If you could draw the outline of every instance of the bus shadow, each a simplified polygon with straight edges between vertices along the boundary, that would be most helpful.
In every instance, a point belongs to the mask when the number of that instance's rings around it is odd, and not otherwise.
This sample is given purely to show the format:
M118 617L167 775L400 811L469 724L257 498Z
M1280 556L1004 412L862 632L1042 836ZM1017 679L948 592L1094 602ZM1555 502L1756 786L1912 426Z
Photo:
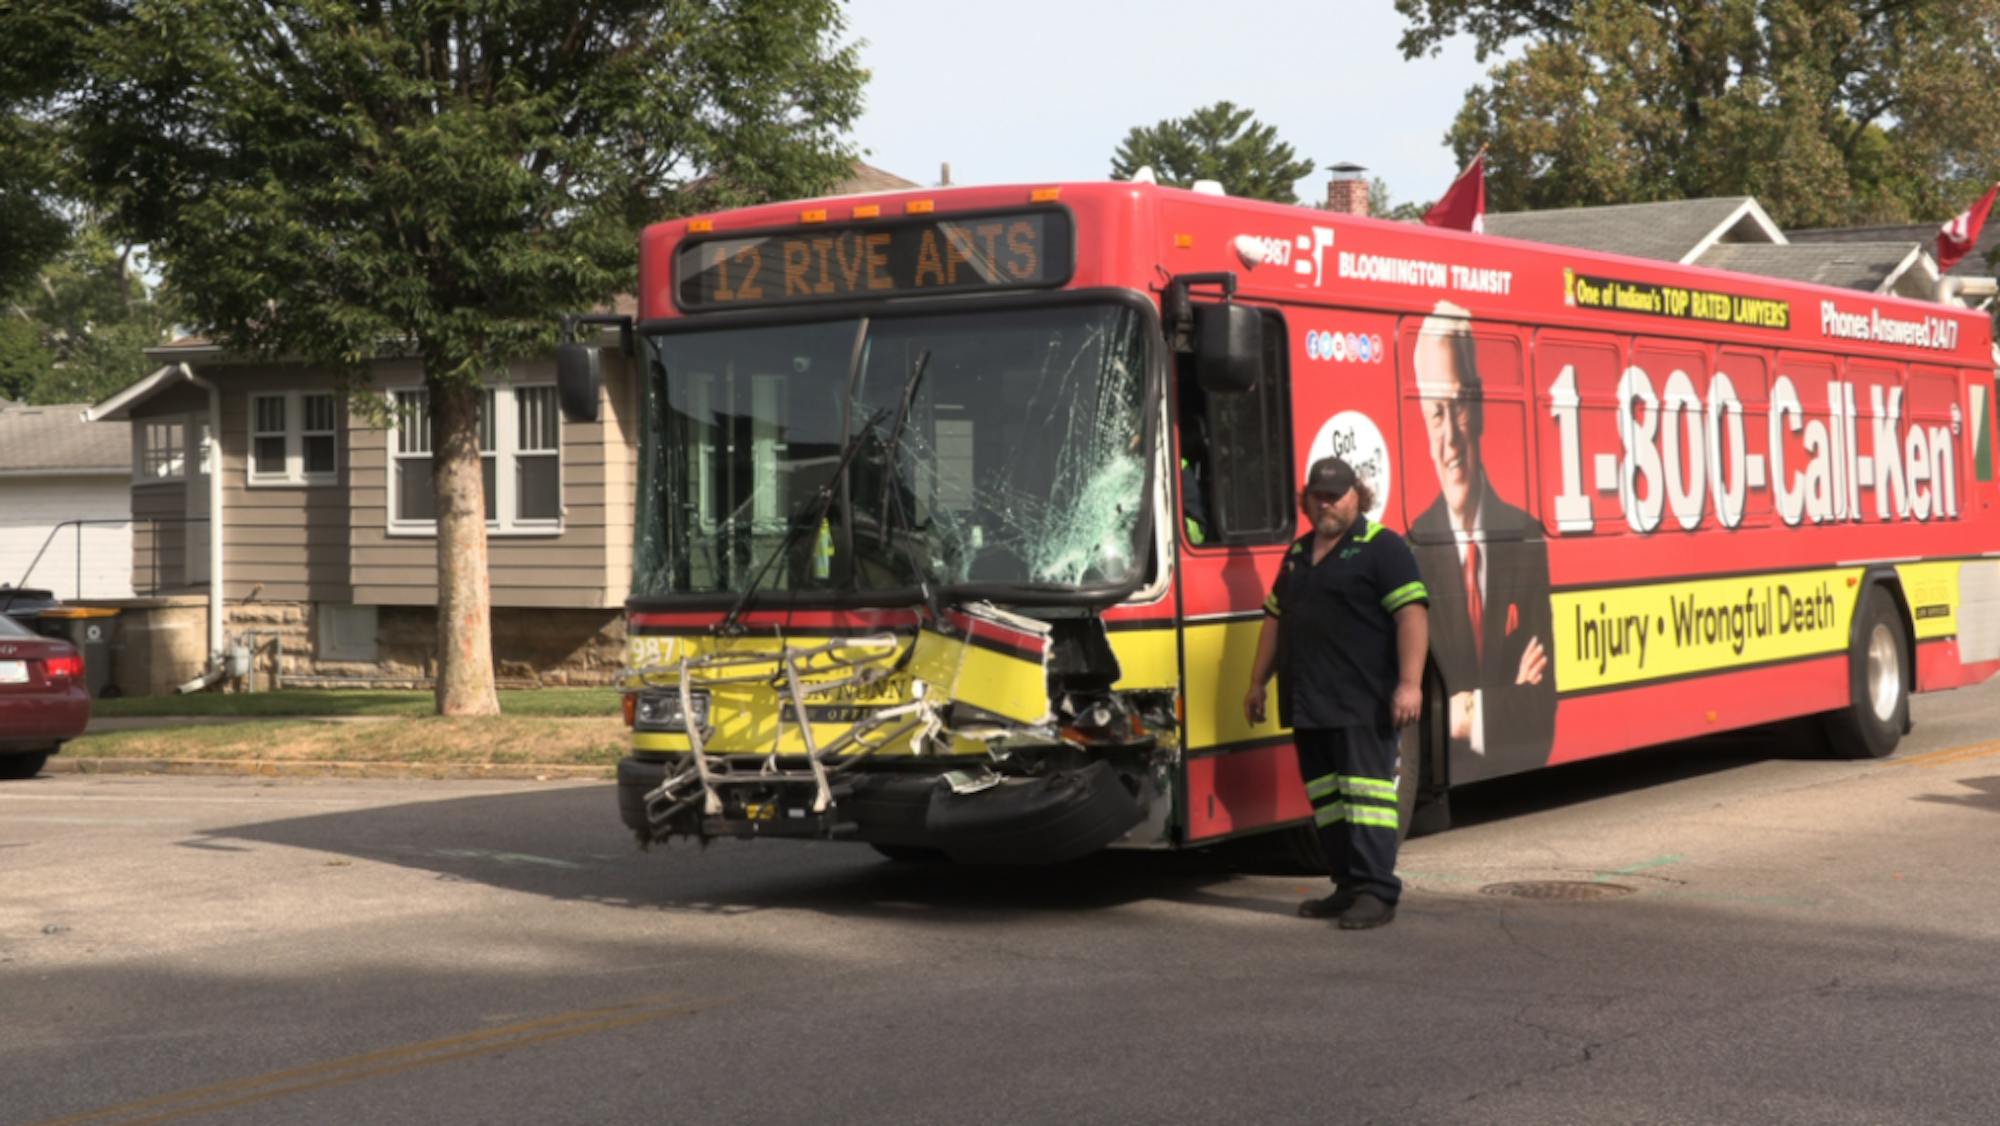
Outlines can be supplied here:
M178 842L180 847L214 853L253 851L263 846L309 850L357 863L380 863L427 872L441 882L471 882L551 899L582 901L641 910L733 915L781 908L845 915L933 918L941 922L987 922L1025 913L1093 912L1146 900L1212 900L1254 911L1275 909L1273 905L1204 891L1241 874L1231 857L1213 852L1106 851L1068 864L1022 868L891 861L861 844L780 840L711 842L707 847L683 840L641 851L618 823L612 788L592 785L452 797L288 818L210 831Z
M1916 796L1914 800L1931 803L2000 813L2000 775L1987 777L1959 779L1956 783L1973 792L1946 794L1924 794Z
M1454 788L1451 793L1452 825L1466 827L1504 820L1623 794L1633 793L1767 762L1824 759L1824 743L1816 723L1796 721L1643 749Z

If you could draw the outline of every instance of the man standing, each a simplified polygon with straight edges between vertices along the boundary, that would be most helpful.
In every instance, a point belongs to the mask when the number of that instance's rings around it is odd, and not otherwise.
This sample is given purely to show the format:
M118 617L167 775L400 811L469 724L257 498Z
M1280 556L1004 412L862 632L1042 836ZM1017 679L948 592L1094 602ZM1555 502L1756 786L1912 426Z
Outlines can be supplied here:
M1455 762L1452 777L1462 780L1544 764L1552 744L1556 701L1550 646L1552 641L1546 544L1533 517L1499 498L1486 471L1482 385L1466 310L1442 301L1422 325L1410 359L1421 398L1428 452L1441 489L1437 500L1410 523L1410 539L1431 595L1432 645L1449 700L1447 721L1452 751L1482 756L1490 771Z
M1314 918L1337 917L1343 930L1381 926L1393 920L1402 885L1394 873L1399 834L1397 731L1418 719L1427 642L1427 593L1413 556L1399 536L1366 518L1374 499L1345 460L1325 457L1311 465L1300 502L1313 530L1290 547L1268 599L1244 710L1253 726L1266 718L1266 685L1275 667L1279 674L1280 723L1293 729L1299 764L1336 891L1300 905L1299 914Z

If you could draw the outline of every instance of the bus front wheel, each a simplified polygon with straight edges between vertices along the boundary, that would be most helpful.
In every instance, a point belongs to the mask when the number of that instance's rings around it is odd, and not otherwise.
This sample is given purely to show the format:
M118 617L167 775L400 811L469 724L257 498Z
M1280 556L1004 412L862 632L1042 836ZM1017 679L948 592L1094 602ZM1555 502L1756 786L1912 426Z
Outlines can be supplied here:
M1905 629L1894 599L1879 583L1866 588L1859 605L1849 656L1850 701L1847 707L1825 714L1828 743L1836 756L1853 759L1880 758L1891 754L1908 727L1909 699L1912 675Z

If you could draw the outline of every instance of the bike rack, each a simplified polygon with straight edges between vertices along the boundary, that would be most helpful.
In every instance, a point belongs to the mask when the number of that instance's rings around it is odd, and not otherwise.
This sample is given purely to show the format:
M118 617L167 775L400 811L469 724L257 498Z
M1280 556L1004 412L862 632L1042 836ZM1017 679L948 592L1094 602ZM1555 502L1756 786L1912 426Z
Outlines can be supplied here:
M728 757L711 753L700 725L687 721L691 762L645 796L646 817L654 840L671 834L674 822L699 803L703 818L721 817L725 810L720 789L731 786L811 786L810 813L823 816L835 811L832 777L919 729L929 738L941 723L917 686L917 700L874 710L824 747L817 745L808 711L811 702L843 689L884 679L901 646L892 633L834 640L807 648L784 645L778 652L765 654L714 654L683 658L673 668L683 718L692 721L694 689L744 685L768 685L784 690L770 749L754 773L733 771ZM797 724L804 747L805 769L785 769L780 756L787 720ZM657 684L658 668L628 671L643 684ZM847 753L858 744L860 753Z

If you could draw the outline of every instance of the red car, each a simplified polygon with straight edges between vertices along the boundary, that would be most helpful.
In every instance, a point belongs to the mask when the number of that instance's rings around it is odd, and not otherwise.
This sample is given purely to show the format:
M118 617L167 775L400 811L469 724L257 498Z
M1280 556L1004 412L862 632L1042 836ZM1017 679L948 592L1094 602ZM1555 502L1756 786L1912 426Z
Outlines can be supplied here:
M0 615L0 779L31 779L63 742L83 733L90 717L90 699L84 683L82 658L70 643L37 635L5 615Z

